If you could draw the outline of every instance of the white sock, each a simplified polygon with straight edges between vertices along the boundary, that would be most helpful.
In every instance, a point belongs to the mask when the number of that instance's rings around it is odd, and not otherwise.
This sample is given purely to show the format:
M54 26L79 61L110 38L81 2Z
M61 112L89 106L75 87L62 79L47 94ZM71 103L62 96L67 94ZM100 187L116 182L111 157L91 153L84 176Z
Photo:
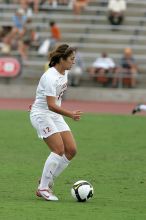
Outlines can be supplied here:
M54 173L54 176L55 178L59 176L69 164L71 162L65 157L67 156L63 155L59 164L59 165L56 169Z
M52 183L53 182L54 174L56 171L56 170L60 164L62 160L62 156L59 155L55 153L51 152L45 163L42 175L41 180L39 187L39 189L48 189L49 182L50 183Z
M141 104L139 107L141 111L142 110L146 111L146 105Z

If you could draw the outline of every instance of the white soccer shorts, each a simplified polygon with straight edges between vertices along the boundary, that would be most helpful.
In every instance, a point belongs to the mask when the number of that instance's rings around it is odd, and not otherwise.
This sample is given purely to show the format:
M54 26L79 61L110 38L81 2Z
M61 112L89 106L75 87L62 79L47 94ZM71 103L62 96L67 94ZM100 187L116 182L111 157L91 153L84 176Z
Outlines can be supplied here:
M37 131L38 137L43 139L48 137L55 133L66 131L70 131L70 129L66 122L65 121L62 116L55 117L51 117L48 115L37 115L33 116L30 116L30 118L32 125Z

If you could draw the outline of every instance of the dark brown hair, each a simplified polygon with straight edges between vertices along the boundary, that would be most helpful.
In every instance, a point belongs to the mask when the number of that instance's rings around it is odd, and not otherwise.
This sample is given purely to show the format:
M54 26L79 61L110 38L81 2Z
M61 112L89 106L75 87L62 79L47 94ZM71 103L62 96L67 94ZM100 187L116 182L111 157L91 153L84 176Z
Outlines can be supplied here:
M62 44L60 45L49 54L49 61L50 59L49 67L53 67L54 66L58 63L59 63L61 58L64 60L66 60L72 53L76 51L76 48L70 47L68 47L70 46L66 44Z

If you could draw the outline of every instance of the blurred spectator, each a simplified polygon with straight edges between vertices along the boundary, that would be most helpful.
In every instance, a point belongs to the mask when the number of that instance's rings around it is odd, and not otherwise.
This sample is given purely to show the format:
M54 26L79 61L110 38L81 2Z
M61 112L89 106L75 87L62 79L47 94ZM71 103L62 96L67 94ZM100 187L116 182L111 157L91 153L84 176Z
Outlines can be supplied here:
M68 0L58 0L58 4L61 5L67 5L68 4Z
M3 27L0 26L0 43L2 39L2 38L4 34L4 30Z
M38 47L38 37L33 27L32 21L30 18L28 19L25 14L24 9L20 8L15 12L15 13L12 19L13 19L13 27L8 31L7 31L5 35L1 37L1 50L2 52L14 50L18 50L19 54L22 57L20 58L27 59L28 57L28 50L31 46L36 47Z
M52 7L56 8L57 6L57 0L48 0L48 2L51 6L52 4Z
M43 0L40 2L41 5L45 3L47 1L48 1L49 5L52 5L53 8L57 8L57 5L68 5L68 0Z
M79 86L80 84L81 79L84 69L84 62L81 54L77 49L76 54L75 63L72 68L69 72L68 78L68 82L70 86Z
M73 3L73 10L75 15L80 15L81 14L81 10L82 12L86 7L88 4L89 0L74 0Z
M39 0L21 0L20 3L21 3L21 7L26 11L27 17L31 17L33 13L33 12L37 14L39 10Z
M50 23L50 27L51 37L52 41L56 42L55 43L61 40L61 33L60 29L56 23L54 22L56 21L51 21Z
M112 77L110 76L109 78L109 74L114 74L117 70L116 64L115 63L113 59L108 56L106 52L103 52L101 55L101 57L97 58L93 64L92 67L89 68L89 73L92 78L93 76L95 80L100 83L104 85L108 84L111 80Z
M109 0L108 5L108 9L109 13L108 18L111 24L114 25L118 25L122 24L124 17L124 13L126 10L126 1L124 0Z
M134 88L136 86L138 73L138 67L135 60L133 56L133 52L131 48L125 48L124 50L124 54L122 58L121 57L120 66L121 67L118 72L117 71L113 80L113 86L117 86L117 83L118 85L120 79L119 74L122 73L123 79L123 83L127 85L132 88Z
M11 48L8 40L6 37L8 33L6 33L3 27L0 27L0 50L2 54L10 53Z
M29 18L28 18L24 27L23 35L19 42L18 47L19 52L23 60L24 59L28 59L28 51L31 46L33 46L37 47L38 45L38 40L36 32L34 28L33 29L32 20Z
M25 16L25 12L22 8L18 8L16 12L12 19L13 23L13 30L12 28L13 34L16 34L17 33L21 35L22 31L23 33L23 28L25 23L27 19L26 14Z
M4 47L8 49L9 47L9 50L13 49L17 49L19 40L22 38L24 30L24 26L27 18L26 17L24 10L21 8L17 9L17 10L12 18L13 24L13 26L9 32L6 32L8 33L4 35L2 40L4 44Z
M4 34L4 28L0 26L0 51L1 51L4 45L3 39L5 35Z
M56 43L58 43L61 39L61 33L60 29L56 23L55 21L52 21L49 23L50 27L50 31L51 35L50 38L47 39L43 41L43 42L39 48L38 51L39 55L47 55L49 50L53 48L54 46L55 48Z
M9 35L7 35L3 37L0 43L0 48L2 53L8 53L8 55L11 51L11 43Z

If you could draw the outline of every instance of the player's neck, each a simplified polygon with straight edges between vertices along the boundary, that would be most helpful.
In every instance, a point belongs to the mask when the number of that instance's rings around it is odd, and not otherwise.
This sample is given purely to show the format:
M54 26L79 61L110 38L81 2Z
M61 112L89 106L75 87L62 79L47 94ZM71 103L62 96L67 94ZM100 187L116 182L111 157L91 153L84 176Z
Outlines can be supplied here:
M55 67L56 70L62 75L66 74L65 73L64 67L63 69L62 66L58 64L56 64Z

